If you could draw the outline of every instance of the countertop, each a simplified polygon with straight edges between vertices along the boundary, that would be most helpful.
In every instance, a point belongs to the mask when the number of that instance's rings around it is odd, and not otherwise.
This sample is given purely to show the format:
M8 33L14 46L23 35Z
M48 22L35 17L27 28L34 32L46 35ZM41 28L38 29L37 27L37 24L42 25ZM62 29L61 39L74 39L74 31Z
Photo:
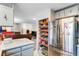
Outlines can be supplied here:
M2 50L8 50L9 49L18 47L26 45L30 45L33 44L31 45L36 44L34 42L30 40L25 38L20 38L22 39L17 39L13 40L9 43L5 44L2 45ZM2 44L4 42L3 40Z

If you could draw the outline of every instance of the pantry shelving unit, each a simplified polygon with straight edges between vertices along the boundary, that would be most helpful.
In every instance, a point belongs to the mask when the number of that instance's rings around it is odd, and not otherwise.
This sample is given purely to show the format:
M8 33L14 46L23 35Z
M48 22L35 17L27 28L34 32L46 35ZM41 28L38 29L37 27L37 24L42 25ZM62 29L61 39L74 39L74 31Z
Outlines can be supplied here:
M48 55L48 18L43 19L39 20L39 37L40 35L39 40L40 38L39 42L40 40L39 44L42 51L42 54L46 56Z

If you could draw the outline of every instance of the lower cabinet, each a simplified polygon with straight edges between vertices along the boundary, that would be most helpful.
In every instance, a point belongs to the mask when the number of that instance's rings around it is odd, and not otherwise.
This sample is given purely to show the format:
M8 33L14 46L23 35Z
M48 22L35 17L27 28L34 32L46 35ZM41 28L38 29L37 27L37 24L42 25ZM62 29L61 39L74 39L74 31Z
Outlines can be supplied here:
M22 47L22 56L33 56L34 49L34 45L30 45Z
M33 52L33 48L32 48L22 51L22 56L33 56L34 50Z
M16 53L9 56L20 56L21 55L20 51L19 53Z
M16 49L11 49L5 52L5 54L6 56L13 55L19 52L20 50L20 48L14 48Z

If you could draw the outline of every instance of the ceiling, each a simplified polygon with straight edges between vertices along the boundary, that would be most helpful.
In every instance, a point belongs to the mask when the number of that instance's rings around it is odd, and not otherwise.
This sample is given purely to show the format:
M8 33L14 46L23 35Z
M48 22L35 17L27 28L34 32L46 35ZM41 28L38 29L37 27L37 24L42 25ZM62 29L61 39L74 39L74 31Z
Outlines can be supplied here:
M50 8L54 10L58 10L68 6L73 5L73 3L15 3L14 6L14 16L17 18L24 20L24 22L32 23L35 22L31 20L33 20L31 17L37 14L41 11L43 10L50 9Z

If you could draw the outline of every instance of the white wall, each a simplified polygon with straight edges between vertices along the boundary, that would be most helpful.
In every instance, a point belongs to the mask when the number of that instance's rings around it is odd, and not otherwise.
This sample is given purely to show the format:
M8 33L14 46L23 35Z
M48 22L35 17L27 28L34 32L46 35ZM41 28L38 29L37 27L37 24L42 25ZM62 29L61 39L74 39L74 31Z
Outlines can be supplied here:
M21 23L21 32L24 34L26 34L26 30L30 30L30 34L32 30L32 25L27 23L23 23L22 25Z
M14 26L14 31L16 32L20 32L21 30L21 24L17 23L15 23Z
M45 10L41 11L37 14L36 14L35 18L37 19L35 20L40 20L44 18L48 18L50 13L50 9Z
M32 31L37 31L37 24L32 24Z
M14 31L17 32L21 32L22 34L26 34L26 30L35 31L37 30L36 25L36 24L23 23L15 23L14 26Z
M48 41L50 46L51 44L52 46L53 36L53 21L55 20L54 15L55 17L55 12L51 9L50 8L50 12L49 16L50 14L49 19L49 37L48 35L49 39Z

